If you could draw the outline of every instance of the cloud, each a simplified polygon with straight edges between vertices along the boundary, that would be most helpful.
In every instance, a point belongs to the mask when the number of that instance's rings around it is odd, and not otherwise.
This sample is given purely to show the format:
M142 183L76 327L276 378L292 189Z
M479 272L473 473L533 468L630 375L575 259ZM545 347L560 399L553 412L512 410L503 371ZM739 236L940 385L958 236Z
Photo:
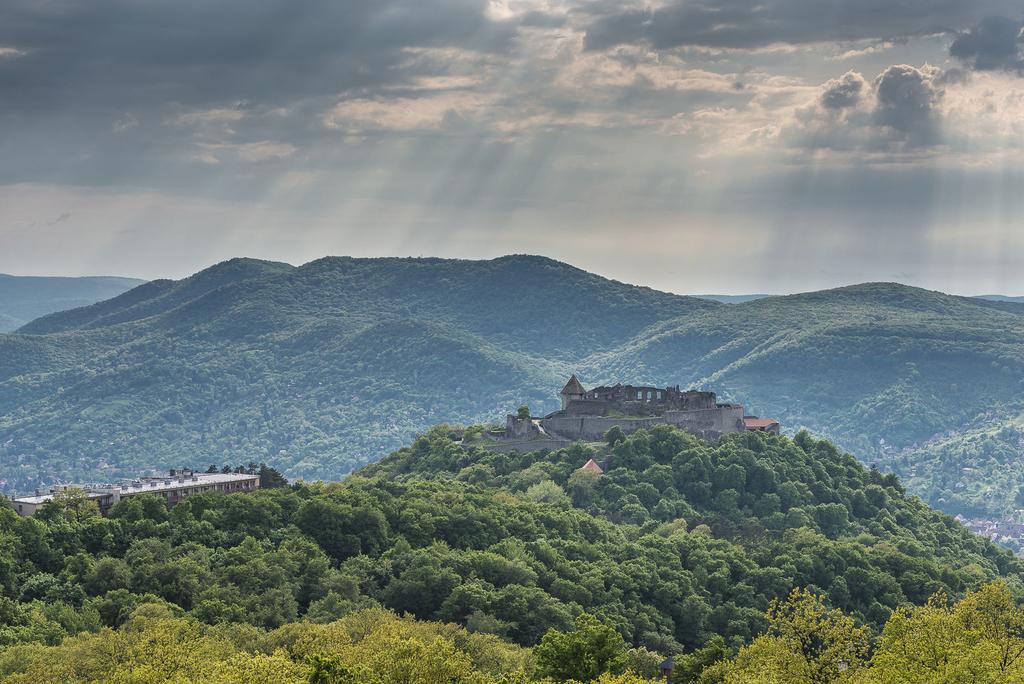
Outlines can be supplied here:
M894 49L895 43L888 41L882 41L867 45L863 47L847 49L843 51L828 57L829 61L841 61L868 56L890 50Z
M851 71L839 78L828 81L823 88L820 101L822 106L828 109L842 109L856 106L861 100L869 86L861 74Z
M187 186L225 192L243 185L225 178L226 173L250 174L245 181L253 193L273 182L280 165L266 164L255 170L250 162L264 160L267 140L312 154L287 154L292 163L330 165L342 137L323 126L325 114L345 102L365 103L379 103L385 124L401 122L400 108L432 107L421 119L472 110L469 97L446 107L438 90L471 92L491 79L491 72L523 62L522 45L564 26L566 18L540 2L508 1L509 10L495 13L493 0L283 0L206 2L202 0L94 0L89 2L9 0L0 3L0 146L4 151L0 182L143 184L181 192ZM363 119L352 128L374 128ZM195 168L195 159L208 163L208 169ZM509 79L506 90L517 88L517 79Z
M749 49L784 43L794 45L811 43L853 41L869 39L891 40L945 33L968 27L986 13L1010 9L1015 4L1006 0L977 0L970 2L946 0L766 0L757 3L746 0L673 0L654 9L632 8L598 16L587 29L587 48L598 50L629 43L645 43L659 50L684 46Z
M948 44L999 8L998 2L951 0L819 0L636 0L323 0L242 2L96 0L91 2L13 0L0 4L0 45L17 45L23 56L0 61L0 181L138 188L223 199L292 202L313 213L386 198L435 217L443 204L453 225L466 224L459 211L496 211L501 218L527 205L539 211L588 203L595 195L614 199L642 212L659 205L677 209L679 198L734 175L721 169L729 163L769 177L781 168L812 167L820 160L852 165L865 156L901 163L911 157L937 159L953 142L988 153L1018 129L1009 90L993 84L991 97L973 89L973 101L960 97L967 83L925 67L890 67L944 59ZM600 26L610 27L621 20L608 50L594 50ZM1007 73L969 73L975 87ZM856 72L834 64L837 54L856 61Z
M757 3L746 0L670 0L654 8L607 5L614 8L605 13L598 13L587 28L586 45L589 50L602 50L619 45L643 43L660 50L689 46L730 49L753 49L779 44L798 45L815 43L866 40L896 40L951 32L964 29L988 15L1019 11L1019 5L1009 0L973 0L969 2L953 0L763 0Z
M179 114L171 119L169 123L173 125L186 126L193 126L199 124L214 124L231 123L239 121L245 116L245 112L240 108L215 108L188 112Z
M577 258L584 242L589 264L675 287L700 263L716 264L751 246L733 275L804 274L778 265L820 262L826 279L862 273L893 257L894 224L914 234L899 244L910 260L922 258L922 235L935 220L1007 232L1019 244L1024 160L1024 79L1017 77L1015 34L985 18L1022 15L1018 0L263 0L4 0L0 5L0 253L12 269L118 271L126 262L151 277L174 274L241 252L302 261L330 252L495 255L529 242L541 251ZM652 242L665 246L658 268L640 268ZM17 227L32 223L57 237L46 241ZM858 244L877 249L859 261L848 256ZM625 245L622 226L650 238ZM947 246L941 253L954 267L962 256ZM63 210L74 217L47 226ZM865 225L882 239L863 240Z
M785 145L796 148L893 155L894 162L903 154L918 154L943 143L943 116L941 107L945 93L942 71L932 66L893 65L886 68L870 84L860 73L852 71L825 83L814 101L795 110L791 121L782 127L779 138Z
M323 117L324 127L356 134L372 130L415 131L436 130L455 123L464 117L472 115L488 104L488 99L472 92L456 92L424 97L400 97L369 99L361 98L343 100L331 108Z
M297 148L291 144L271 141L254 142L234 144L212 143L199 143L197 146L200 151L193 159L208 164L217 164L223 161L232 159L251 163L283 159L291 156L297 152Z
M886 69L875 81L876 97L877 101L874 112L874 119L876 123L895 132L901 140L915 147L936 144L939 136L937 107L945 92L937 83L942 74L940 69L926 65L920 68L907 65L893 65Z
M1024 73L1024 22L999 16L986 17L977 25L959 34L950 47L950 55L978 71L1004 70Z
M138 118L133 114L129 112L117 118L112 125L112 130L116 133L122 133L138 126L139 124Z
M537 24L539 17L492 19L487 0L308 0L298 3L288 0L246 1L158 0L142 3L131 0L94 0L86 3L7 0L0 4L0 47L0 56L19 59L0 59L0 111L29 113L73 100L81 114L94 109L141 112L158 104L175 102L187 110L209 109L246 99L258 106L272 106L327 94L402 82L417 75L406 49L451 47L481 53L506 54L513 49L522 19Z

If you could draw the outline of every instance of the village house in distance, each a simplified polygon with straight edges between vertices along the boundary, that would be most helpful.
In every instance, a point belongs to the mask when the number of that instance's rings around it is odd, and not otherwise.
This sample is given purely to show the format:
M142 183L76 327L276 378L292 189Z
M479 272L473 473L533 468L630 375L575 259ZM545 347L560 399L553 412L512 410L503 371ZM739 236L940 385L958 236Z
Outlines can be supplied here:
M718 403L715 393L706 391L681 390L679 386L662 388L616 384L587 390L574 373L560 393L561 409L540 418L509 415L497 449L501 451L560 448L577 441L599 441L611 427L617 427L627 434L659 424L666 424L685 429L699 437L713 442L723 435L751 431L779 433L781 424L776 420L744 415L743 405L731 403Z
M31 516L47 501L66 489L80 489L98 505L101 514L105 515L121 500L141 494L153 494L165 499L168 509L190 495L209 491L230 492L245 492L254 491L260 487L260 474L240 473L198 473L188 469L170 469L168 477L144 477L120 484L106 484L96 485L88 484L62 485L52 488L45 494L38 490L34 496L15 497L11 502L17 513L22 516Z

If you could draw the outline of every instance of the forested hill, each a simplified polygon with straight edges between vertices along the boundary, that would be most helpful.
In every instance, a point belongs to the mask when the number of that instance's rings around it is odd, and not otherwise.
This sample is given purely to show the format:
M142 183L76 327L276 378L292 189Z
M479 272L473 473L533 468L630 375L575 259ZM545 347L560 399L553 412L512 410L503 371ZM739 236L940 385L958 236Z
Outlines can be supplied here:
M892 284L873 284L732 304L682 297L611 281L547 258L514 255L488 261L326 258L299 267L248 259L233 259L180 281L153 281L100 304L46 316L0 338L0 476L7 490L24 490L62 478L96 477L173 464L185 453L210 462L248 458L271 463L293 476L335 478L386 453L434 423L498 421L524 402L540 414L557 407L557 393L571 371L589 385L620 380L703 387L745 404L750 412L780 418L788 429L807 427L887 469L895 468L930 502L955 511L960 507L1005 508L1007 495L993 496L995 481L1024 484L1024 467L984 458L960 460L954 473L939 467L916 473L916 455L947 433L1004 425L1019 418L1024 387L1024 305L953 296Z
M197 493L168 511L160 498L146 495L124 500L105 519L75 491L61 495L29 519L0 508L0 541L8 551L0 568L0 677L14 681L122 681L128 671L162 681L166 672L203 682L304 681L312 667L329 666L349 675L312 681L425 682L529 682L547 676L589 680L605 669L635 668L652 677L664 656L676 655L679 684L695 682L703 669L766 631L770 606L800 587L854 618L866 642L907 605L922 605L936 592L955 600L996 580L1004 595L1020 594L1021 561L903 492L895 477L870 471L826 441L759 434L734 435L713 446L666 426L597 444L523 455L499 455L474 446L479 426L459 445L442 425L391 456L338 484L299 484L243 494ZM597 629L597 619L607 625L599 662L589 662L577 649L556 647L567 632ZM978 648L977 664L998 662L999 649ZM590 457L607 464L604 476L579 469ZM394 614L459 625L401 621ZM998 640L994 622L981 639ZM638 677L604 683L641 684ZM1019 630L1007 642L1017 649Z
M1018 304L990 302L882 283L753 301L660 324L628 348L595 360L593 372L617 378L627 373L658 379L663 368L675 368L695 384L716 388L722 396L744 403L749 412L772 415L792 430L805 427L835 440L865 460L899 473L930 503L951 511L1007 511L1024 482L1024 467L983 453L969 454L918 472L919 462L932 443L980 425L999 430L1018 421L1024 398L1024 307Z
M504 348L544 357L577 360L593 352L615 348L655 322L717 308L715 303L615 282L543 257L515 256L486 261L384 258L380 259L326 258L298 267L240 258L216 265L180 282L158 281L92 307L52 315L25 326L20 332L35 334L88 329L107 329L126 322L139 323L138 331L193 328L245 339L265 333L305 334L311 341L356 331L387 320L420 320L476 335Z
M145 282L130 278L108 277L49 277L0 275L0 332L12 331L34 319L55 312L84 306L116 296Z
M92 475L106 464L126 469L174 463L183 453L218 462L243 454L275 463L292 475L338 477L396 447L427 426L438 422L501 418L506 410L525 402L552 407L563 376L595 350L614 350L654 323L722 306L614 282L548 259L523 256L482 262L429 259L323 259L298 267L241 258L220 264L181 281L153 281L104 303L39 319L0 341L0 452L4 457L0 475L21 487L31 484L19 464L41 465L40 479Z

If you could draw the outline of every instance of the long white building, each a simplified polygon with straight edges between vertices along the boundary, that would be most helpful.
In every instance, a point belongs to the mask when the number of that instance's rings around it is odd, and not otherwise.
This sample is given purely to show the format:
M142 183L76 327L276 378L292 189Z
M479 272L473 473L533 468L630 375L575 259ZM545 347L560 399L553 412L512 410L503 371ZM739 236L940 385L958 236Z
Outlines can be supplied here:
M59 493L70 488L80 489L97 502L101 513L105 516L120 500L141 494L153 494L164 498L169 508L190 495L206 492L246 492L258 490L260 478L258 474L238 473L199 473L186 469L179 470L171 469L168 477L146 477L119 484L87 484L61 485L50 488L48 493L37 492L32 496L16 497L11 502L19 515L31 516L46 502Z

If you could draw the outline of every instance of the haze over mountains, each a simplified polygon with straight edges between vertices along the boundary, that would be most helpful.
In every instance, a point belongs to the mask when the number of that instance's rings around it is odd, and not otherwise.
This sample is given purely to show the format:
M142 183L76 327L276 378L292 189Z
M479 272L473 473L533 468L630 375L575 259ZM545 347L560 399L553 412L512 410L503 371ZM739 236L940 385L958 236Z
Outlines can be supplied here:
M926 500L947 510L1004 510L1024 480L1020 467L963 448L954 471L942 456L920 466L917 455L942 448L935 437L988 428L1012 440L1024 385L1024 304L952 296L894 284L872 284L730 304L672 295L605 279L544 257L512 256L489 261L326 258L299 267L249 259L226 261L181 281L154 281L92 306L45 316L0 339L0 474L8 491L64 479L104 477L188 461L192 465L243 460L268 461L293 476L336 478L408 441L410 436L437 422L497 421L523 402L539 414L556 408L556 393L572 371L588 385L624 381L704 387L746 405L748 412L780 418L787 429L803 427L833 439L862 459L901 473Z
M1013 302L1018 303L1024 303L1024 296L989 295L981 295L977 298L993 301Z
M139 279L114 277L52 277L14 276L0 273L0 332L10 332L36 318L55 312L89 305L118 295L145 282Z
M757 293L759 294L736 294L732 295L712 294L697 294L692 296L717 302L734 304L747 302L780 295ZM1024 296L988 295L978 295L974 298L983 300L1005 302L1024 303Z
M698 294L692 296L722 303L732 304L743 303L773 296L768 294L749 294L731 295L709 294Z

